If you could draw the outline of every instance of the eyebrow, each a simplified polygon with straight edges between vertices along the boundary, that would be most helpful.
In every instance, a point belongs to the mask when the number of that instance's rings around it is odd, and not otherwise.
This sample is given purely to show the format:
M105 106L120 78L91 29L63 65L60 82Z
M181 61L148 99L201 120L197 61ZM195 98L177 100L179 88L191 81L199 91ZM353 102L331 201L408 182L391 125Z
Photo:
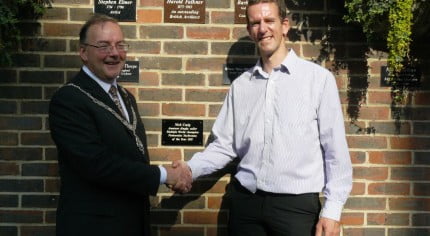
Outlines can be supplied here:
M98 41L95 43L102 43L111 44L109 43L111 42L107 41L101 40L103 41ZM121 43L125 43L125 40L120 40L122 41L115 42L115 44Z

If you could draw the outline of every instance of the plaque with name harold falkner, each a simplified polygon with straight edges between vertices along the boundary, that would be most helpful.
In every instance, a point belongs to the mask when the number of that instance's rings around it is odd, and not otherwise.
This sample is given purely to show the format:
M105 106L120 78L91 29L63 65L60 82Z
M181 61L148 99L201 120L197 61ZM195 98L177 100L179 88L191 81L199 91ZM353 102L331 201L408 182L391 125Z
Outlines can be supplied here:
M116 19L119 21L131 22L135 22L136 20L136 0L94 0L94 12L107 15Z
M205 0L164 0L164 22L169 23L194 23L205 24Z
M162 145L179 146L199 146L203 145L203 120L168 120L162 119Z

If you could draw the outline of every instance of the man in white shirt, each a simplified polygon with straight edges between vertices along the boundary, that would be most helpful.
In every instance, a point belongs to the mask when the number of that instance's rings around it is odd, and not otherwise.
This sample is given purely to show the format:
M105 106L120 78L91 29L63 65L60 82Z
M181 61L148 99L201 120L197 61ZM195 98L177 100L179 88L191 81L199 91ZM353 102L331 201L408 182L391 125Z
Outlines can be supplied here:
M338 235L340 231L340 214L352 188L352 169L344 130L343 117L337 88L333 75L327 70L318 65L298 58L293 50L288 50L285 43L289 25L283 0L249 0L247 11L247 28L250 36L257 46L261 57L255 66L241 75L233 82L212 130L214 141L203 151L195 154L187 164L192 171L193 179L209 174L223 167L234 158L240 158L236 174L232 180L230 204L229 231L230 235L310 235L325 236ZM321 208L318 196L322 190L325 200L324 204ZM176 167L186 163L175 163Z

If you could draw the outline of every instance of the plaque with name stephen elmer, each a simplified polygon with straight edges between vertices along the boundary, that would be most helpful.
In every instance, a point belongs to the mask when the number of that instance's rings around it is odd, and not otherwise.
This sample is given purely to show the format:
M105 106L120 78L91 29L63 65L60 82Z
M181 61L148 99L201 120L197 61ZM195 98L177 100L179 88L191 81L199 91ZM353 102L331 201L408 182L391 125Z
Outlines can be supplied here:
M181 146L199 146L203 145L203 120L166 120L162 119L162 145Z
M116 19L119 21L135 22L136 20L136 0L94 0L94 12L107 15Z
M171 23L194 23L205 24L205 0L164 0L164 22Z

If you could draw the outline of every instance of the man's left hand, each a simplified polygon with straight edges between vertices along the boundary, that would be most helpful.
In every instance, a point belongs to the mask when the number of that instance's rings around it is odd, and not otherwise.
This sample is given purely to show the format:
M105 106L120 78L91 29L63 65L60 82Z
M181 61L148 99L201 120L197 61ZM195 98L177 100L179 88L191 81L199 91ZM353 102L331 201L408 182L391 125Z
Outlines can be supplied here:
M315 236L338 236L340 233L340 224L339 222L332 219L322 217L322 218L319 219L319 221L316 226L316 232Z

